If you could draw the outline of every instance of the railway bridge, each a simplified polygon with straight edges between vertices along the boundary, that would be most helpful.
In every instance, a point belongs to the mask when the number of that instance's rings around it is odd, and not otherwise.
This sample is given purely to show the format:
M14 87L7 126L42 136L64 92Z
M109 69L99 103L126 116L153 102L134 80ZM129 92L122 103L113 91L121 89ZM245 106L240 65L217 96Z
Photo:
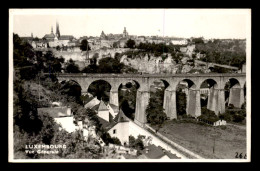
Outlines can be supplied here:
M129 82L135 81L139 86L136 97L135 120L136 123L142 126L146 121L145 111L149 101L150 95L150 86L156 81L163 81L167 86L164 93L164 98L163 107L167 116L171 119L177 118L176 103L176 92L178 84L183 81L187 82L188 88L186 113L196 117L201 116L200 88L202 83L205 81L209 81L209 91L207 108L213 111L217 114L225 112L225 94L224 89L227 82L230 83L229 99L228 103L240 108L245 101L244 90L246 79L246 73L229 73L221 74L223 73L193 74L70 74L66 73L57 75L59 82L72 80L77 82L81 87L81 92L84 93L88 92L89 85L95 81L99 80L103 80L107 82L111 85L110 95L109 99L110 103L118 106L119 102L118 95L119 86L122 84L124 85Z

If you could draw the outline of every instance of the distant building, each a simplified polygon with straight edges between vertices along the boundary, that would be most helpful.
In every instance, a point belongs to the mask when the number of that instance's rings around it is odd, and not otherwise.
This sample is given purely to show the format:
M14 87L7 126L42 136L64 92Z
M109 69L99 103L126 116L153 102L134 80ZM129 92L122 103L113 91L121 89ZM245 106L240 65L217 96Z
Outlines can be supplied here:
M100 37L100 39L107 39L107 37L104 32L105 31L102 31Z
M50 34L46 34L43 38L43 40L47 40L49 47L55 47L60 46L60 47L64 46L68 46L72 44L68 43L71 42L76 39L71 35L60 35L59 24L60 23L56 22L56 32L54 35L53 31L53 27L51 27L51 32Z
M173 45L187 45L188 42L187 39L177 38L179 39L176 38L174 39L172 39L171 42Z
M129 37L127 30L126 32L126 27L124 27L123 36L123 38L128 38L128 35Z
M27 37L20 37L22 41L27 41L25 42L31 43L33 40L33 33L31 33L31 36Z

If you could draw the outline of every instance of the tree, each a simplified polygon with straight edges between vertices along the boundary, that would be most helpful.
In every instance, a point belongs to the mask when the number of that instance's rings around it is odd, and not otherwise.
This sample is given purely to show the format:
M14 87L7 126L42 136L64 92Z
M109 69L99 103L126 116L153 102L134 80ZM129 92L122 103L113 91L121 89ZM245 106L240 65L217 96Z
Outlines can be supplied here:
M35 55L35 54L32 47L28 42L24 41L20 40L22 39L16 34L13 34L13 51L14 67L22 67L31 66L33 65L32 61Z
M119 42L114 42L113 44L113 48L118 48L119 46Z
M100 101L101 97L103 101L109 101L109 98L107 94L105 93L108 92L109 92L111 88L111 85L105 81L101 80L97 80L99 81L93 81L95 82L91 83L88 90L93 96L97 96L97 97Z
M58 44L58 46L56 46L56 50L59 51L61 50L61 48Z
M193 38L192 41L193 42L196 44L204 44L203 38L201 37L197 38Z
M117 60L113 58L109 57L105 58L104 58L99 61L99 72L102 73L121 73L121 69L122 70L124 66L125 65L121 63Z
M134 139L136 138L130 135L129 138L129 147L132 148L136 149L137 151L138 156L140 154L142 153L140 151L144 149L143 138L145 137L141 135L138 135L137 139Z
M165 112L164 113L163 104L163 92L165 91L159 90L155 91L157 92L152 92L150 93L150 97L148 105L146 109L146 114L148 123L150 123L154 125L159 125L163 124L163 123L167 118L167 116Z
M75 62L71 59L67 62L65 70L67 73L79 73L80 71L79 72L79 67L76 63L75 65Z
M81 41L80 48L82 51L88 51L92 49L90 47L87 40L85 39L84 39Z
M126 41L126 46L129 48L134 48L135 46L135 41L131 39L128 39L127 43Z
M176 91L176 102L177 114L180 115L185 115L186 113L186 94L179 89L179 90Z
M115 59L119 61L120 61L121 56L120 53L116 52L114 56Z

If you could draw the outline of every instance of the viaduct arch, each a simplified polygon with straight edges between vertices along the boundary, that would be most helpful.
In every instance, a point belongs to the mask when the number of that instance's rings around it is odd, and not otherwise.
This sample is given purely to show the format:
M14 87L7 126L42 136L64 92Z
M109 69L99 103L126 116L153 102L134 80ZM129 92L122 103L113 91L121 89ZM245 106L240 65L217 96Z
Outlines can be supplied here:
M110 96L110 103L118 106L119 102L118 95L118 89L121 84L125 84L134 80L136 82L139 84L136 97L136 103L135 122L142 126L146 121L145 110L148 104L150 96L150 87L155 81L162 80L168 83L164 93L164 98L163 107L167 116L171 119L177 118L176 103L176 91L178 84L182 81L188 82L187 113L195 117L201 116L200 91L200 87L202 83L206 80L213 80L214 84L210 87L209 91L208 102L207 108L213 111L217 114L225 112L225 97L224 88L227 82L233 80L233 85L231 84L229 99L228 103L232 104L236 107L240 108L244 101L244 87L246 80L246 74L244 73L239 74L235 73L219 74L221 73L211 73L209 74L148 74L79 74L58 74L57 77L59 82L73 80L77 82L82 88L81 92L86 93L90 84L95 81L99 80L103 80L107 82L111 85Z

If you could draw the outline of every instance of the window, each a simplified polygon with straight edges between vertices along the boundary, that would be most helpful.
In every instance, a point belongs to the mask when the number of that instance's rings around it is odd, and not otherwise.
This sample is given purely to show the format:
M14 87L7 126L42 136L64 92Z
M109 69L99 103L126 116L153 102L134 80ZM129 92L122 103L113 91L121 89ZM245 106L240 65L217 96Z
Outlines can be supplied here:
M114 129L113 132L113 134L116 134L116 129Z

